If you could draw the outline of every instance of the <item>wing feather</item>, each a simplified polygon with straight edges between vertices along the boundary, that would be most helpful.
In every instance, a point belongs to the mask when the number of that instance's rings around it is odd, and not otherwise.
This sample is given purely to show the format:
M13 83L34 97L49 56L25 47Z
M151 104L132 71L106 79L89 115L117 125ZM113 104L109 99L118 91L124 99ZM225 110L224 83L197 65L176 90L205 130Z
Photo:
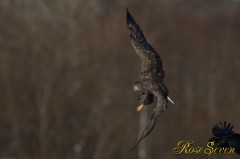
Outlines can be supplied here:
M136 52L140 57L142 61L142 71L152 70L153 69L157 69L157 70L161 69L163 71L159 71L163 74L160 76L164 77L164 72L162 69L162 61L160 57L153 47L148 43L141 29L132 16L128 10L127 11L127 24L128 30L132 44Z
M167 102L166 98L163 97L159 92L155 91L151 92L157 97L157 104L151 115L150 119L147 124L139 140L138 141L130 150L132 150L145 138L152 132L156 124L156 122L160 115L166 110Z

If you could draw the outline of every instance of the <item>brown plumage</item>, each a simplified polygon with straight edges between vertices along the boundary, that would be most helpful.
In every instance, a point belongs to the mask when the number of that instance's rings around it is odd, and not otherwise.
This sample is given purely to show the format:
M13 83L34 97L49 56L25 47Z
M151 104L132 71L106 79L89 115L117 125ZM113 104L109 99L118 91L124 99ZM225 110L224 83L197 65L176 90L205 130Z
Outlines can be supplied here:
M140 92L143 94L153 94L156 99L157 97L157 103L155 109L154 109L149 121L146 126L140 138L137 143L132 149L136 147L140 141L144 139L147 135L149 135L154 128L154 127L159 116L166 110L167 106L168 100L172 102L173 103L171 99L168 96L168 90L165 84L164 83L164 76L165 72L164 72L161 58L151 45L148 43L141 29L127 9L127 20L128 34L129 32L131 42L136 52L139 56L141 58L142 64L141 72L138 79L134 85L134 91ZM151 104L153 102L151 102L147 104Z

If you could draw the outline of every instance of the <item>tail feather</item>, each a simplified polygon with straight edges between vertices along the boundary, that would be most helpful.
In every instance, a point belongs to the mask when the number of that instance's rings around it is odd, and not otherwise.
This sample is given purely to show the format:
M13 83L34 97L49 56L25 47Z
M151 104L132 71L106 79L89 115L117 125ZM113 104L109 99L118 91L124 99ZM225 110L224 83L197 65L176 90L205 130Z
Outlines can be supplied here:
M168 96L167 95L167 99L173 104L174 104L173 100Z

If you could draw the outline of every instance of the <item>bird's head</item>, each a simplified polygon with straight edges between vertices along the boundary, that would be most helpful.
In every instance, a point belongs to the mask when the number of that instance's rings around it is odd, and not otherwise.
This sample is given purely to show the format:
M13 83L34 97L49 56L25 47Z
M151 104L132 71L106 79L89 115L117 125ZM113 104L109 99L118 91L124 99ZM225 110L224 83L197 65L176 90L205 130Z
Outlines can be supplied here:
M134 92L143 92L143 88L142 83L138 82L135 82L134 86L133 84L133 88Z

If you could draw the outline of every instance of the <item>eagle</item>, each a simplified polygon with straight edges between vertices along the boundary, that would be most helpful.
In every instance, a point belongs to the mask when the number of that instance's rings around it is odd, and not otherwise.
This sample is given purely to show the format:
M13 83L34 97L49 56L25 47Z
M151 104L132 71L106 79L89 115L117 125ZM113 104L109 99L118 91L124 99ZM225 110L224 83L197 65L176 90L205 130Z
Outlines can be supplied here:
M165 73L163 67L162 61L159 55L151 45L147 41L141 29L130 13L126 7L127 17L126 15L127 23L127 27L131 42L137 54L141 59L141 72L137 80L133 86L133 90L141 95L141 104L137 107L137 111L141 111L144 105L149 105L153 103L156 98L156 106L151 115L150 119L145 128L140 138L136 144L131 150L135 148L141 141L151 133L155 125L157 120L162 113L166 110L168 102L169 101L174 104L174 103L168 95L169 93L167 88L164 82L164 77Z
M222 147L226 148L227 147L231 147L235 148L235 152L240 155L240 134L234 132L233 129L233 125L230 124L232 123L227 123L225 120L224 123L219 122L221 123L215 125L212 129L212 131L213 135L215 136L209 139L210 142L214 142L214 146L217 147Z

